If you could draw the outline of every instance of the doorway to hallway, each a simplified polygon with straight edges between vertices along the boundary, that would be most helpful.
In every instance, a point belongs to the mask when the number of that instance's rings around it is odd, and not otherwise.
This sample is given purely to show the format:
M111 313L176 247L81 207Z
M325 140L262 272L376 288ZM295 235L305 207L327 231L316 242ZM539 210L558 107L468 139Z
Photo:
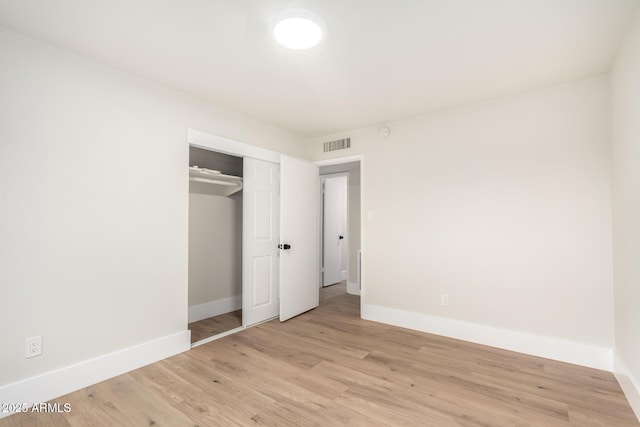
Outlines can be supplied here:
M330 294L338 292L341 288L348 293L359 295L361 286L361 160L352 158L347 161L336 160L336 164L321 164L319 169L321 186L320 217L320 282L321 290L326 289L320 296L321 301L324 294Z

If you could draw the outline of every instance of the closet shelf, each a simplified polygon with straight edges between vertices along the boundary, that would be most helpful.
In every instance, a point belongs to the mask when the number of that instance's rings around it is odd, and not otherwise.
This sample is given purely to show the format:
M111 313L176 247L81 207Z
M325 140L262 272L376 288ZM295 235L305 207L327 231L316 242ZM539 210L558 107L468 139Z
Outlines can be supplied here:
M189 169L189 178L191 185L191 191L205 194L225 196L230 196L242 190L242 178L240 177L223 174L219 171L196 167L192 165Z

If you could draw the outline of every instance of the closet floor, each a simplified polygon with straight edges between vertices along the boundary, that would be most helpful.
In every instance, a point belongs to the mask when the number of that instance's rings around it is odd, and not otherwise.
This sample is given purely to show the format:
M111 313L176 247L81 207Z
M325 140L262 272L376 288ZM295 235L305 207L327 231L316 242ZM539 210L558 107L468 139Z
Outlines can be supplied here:
M195 322L189 323L188 327L191 331L191 342L193 343L198 341L221 333L242 326L242 310L237 310L235 311L212 317Z

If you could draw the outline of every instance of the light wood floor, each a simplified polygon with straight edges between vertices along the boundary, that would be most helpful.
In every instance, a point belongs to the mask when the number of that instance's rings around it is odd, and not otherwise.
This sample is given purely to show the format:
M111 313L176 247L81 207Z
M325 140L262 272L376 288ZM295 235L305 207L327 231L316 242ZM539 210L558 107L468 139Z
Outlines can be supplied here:
M58 426L233 426L237 425L304 426L568 426L639 426L614 377L609 373L482 346L358 319L359 300L356 296L342 295L327 300L318 308L284 323L272 321L201 346L181 354L57 399L59 403L72 403L70 414L43 415L21 414L0 420L0 427L45 425Z
M345 281L325 287L320 288L319 297L320 303L323 304L323 301L342 295L346 294L346 283Z
M227 313L198 321L189 324L187 329L191 330L191 344L199 341L236 328L242 326L242 310L238 310L233 312ZM337 284L326 287L320 288L319 295L319 299L321 303L334 297L346 294L346 282L344 281Z
M192 343L236 328L242 326L242 310L237 310L232 312L190 323L187 328L191 331L191 341Z

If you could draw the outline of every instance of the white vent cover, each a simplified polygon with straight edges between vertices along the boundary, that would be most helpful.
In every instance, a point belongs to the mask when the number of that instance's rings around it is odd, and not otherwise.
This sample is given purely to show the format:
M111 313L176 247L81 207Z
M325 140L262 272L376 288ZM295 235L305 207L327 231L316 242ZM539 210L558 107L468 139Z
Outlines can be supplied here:
M341 139L327 142L324 143L324 152L327 152L339 150L350 148L351 144L350 137L349 137Z

